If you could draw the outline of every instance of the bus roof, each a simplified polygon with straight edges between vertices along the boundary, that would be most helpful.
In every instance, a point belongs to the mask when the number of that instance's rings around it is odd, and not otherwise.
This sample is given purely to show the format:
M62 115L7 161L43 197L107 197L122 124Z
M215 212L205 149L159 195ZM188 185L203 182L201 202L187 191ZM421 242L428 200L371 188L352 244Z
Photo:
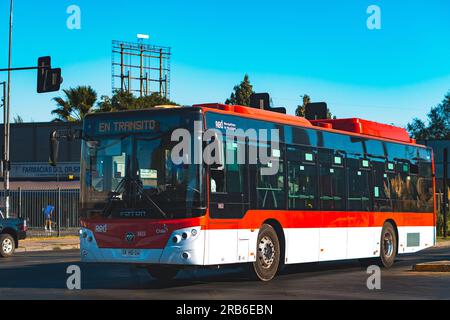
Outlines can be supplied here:
M317 127L333 131L351 133L359 135L384 139L399 142L411 144L416 144L415 139L411 139L407 131L403 128L362 119L356 118L340 119L308 120L302 117L293 116L249 107L233 105L228 105L216 103L204 104L195 105L192 107L199 107L209 109L214 109L236 114L252 116L269 121L306 127Z
M163 108L152 108L141 110L124 111L118 112L89 114L86 118L97 117L122 117L126 114L132 115L143 111L152 112L158 111L165 113L182 112L198 110L202 109L206 110L211 109L226 113L261 119L266 121L277 122L290 125L315 128L320 128L326 131L332 131L342 133L348 133L356 135L377 138L397 142L416 145L416 140L411 138L406 130L403 128L362 119L358 118L336 119L310 120L300 117L238 105L229 105L217 103L208 103L206 104L198 104L191 107L167 106Z

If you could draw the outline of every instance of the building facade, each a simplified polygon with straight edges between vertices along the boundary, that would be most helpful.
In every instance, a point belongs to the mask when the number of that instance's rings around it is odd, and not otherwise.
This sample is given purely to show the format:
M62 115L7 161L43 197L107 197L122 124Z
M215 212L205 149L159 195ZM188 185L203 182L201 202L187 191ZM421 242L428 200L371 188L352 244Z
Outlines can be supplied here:
M45 186L54 185L54 183L61 183L64 188L70 185L76 186L79 180L80 172L80 153L81 145L80 141L60 142L58 163L58 167L53 167L49 165L49 153L50 147L49 138L51 133L55 130L73 130L82 128L80 123L47 122L49 123L29 123L11 124L10 147L11 171L11 190L21 186ZM3 151L3 139L1 139L0 145ZM0 125L1 132L3 132L3 125Z

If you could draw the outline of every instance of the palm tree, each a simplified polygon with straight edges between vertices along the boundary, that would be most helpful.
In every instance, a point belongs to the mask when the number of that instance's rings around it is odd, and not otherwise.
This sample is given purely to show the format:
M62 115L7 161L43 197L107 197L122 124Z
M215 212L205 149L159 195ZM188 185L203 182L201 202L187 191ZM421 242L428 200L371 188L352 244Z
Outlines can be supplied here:
M50 113L56 116L55 121L71 122L82 121L87 114L91 112L97 100L97 93L92 87L88 86L77 86L79 87L63 90L65 98L60 97L56 97L52 100L57 103L57 108Z
M23 118L19 115L15 115L17 116L14 116L13 121L16 124L20 124L24 123L24 122Z

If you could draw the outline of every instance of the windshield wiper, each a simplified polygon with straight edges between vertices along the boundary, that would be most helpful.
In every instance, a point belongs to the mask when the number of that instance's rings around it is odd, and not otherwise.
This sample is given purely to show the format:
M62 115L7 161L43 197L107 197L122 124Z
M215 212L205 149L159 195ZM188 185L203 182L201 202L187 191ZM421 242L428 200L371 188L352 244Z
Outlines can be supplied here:
M154 207L163 218L167 219L167 215L158 205L145 191L141 183L139 183L137 179L132 179L132 181L135 185L137 188L137 195L141 195L144 199Z
M127 179L129 179L127 176L120 181L115 190L110 193L108 197L107 203L102 213L103 216L107 217L111 214L107 214L110 210L114 201L119 199L115 198L119 195L120 195L120 191L124 186Z

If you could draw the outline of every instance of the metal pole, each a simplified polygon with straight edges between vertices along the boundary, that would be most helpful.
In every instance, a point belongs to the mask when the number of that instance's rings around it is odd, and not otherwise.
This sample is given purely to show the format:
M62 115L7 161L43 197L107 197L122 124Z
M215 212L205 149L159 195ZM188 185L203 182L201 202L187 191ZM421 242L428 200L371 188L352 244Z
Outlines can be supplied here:
M448 182L447 184L448 176L448 149L446 148L442 151L444 152L443 157L443 209L443 229L444 227L443 234L444 238L447 238L447 220L448 222L447 215L448 195Z
M13 68L9 67L5 69L0 69L0 72L20 71L31 70L46 69L50 69L47 67L41 67L37 66L39 67L19 67Z
M164 98L168 98L168 78L166 73L165 78L165 89Z
M160 60L159 81L160 87L159 92L160 90L160 96L163 97L163 79L163 52L161 48L160 51Z
M124 92L125 87L125 83L124 66L124 51L123 44L121 44L121 49L120 53L121 57L121 61L120 65L121 69L121 91Z
M132 78L131 74L131 70L132 69L128 70L128 92L130 93L132 92L131 85Z
M9 172L9 164L10 158L9 149L10 143L9 138L10 128L9 117L10 119L11 96L11 70L8 71L7 90L7 102L4 109L4 181L5 203L5 210L7 219L10 215L10 211L9 202L10 198L9 191L10 193ZM9 41L8 64L8 69L11 69L12 59L12 42L13 20L13 0L10 0L10 8L9 31Z
M22 217L22 189L20 186L18 189L18 217Z
M59 186L58 188L58 207L57 230L57 237L60 237L61 233L60 235L61 227L60 229L61 221L61 190Z
M143 95L144 90L143 73L143 47L141 43L140 50L140 96L141 98L144 94Z
M1 85L3 89L2 90L2 107L4 108L6 105L6 82L0 82L0 86Z

